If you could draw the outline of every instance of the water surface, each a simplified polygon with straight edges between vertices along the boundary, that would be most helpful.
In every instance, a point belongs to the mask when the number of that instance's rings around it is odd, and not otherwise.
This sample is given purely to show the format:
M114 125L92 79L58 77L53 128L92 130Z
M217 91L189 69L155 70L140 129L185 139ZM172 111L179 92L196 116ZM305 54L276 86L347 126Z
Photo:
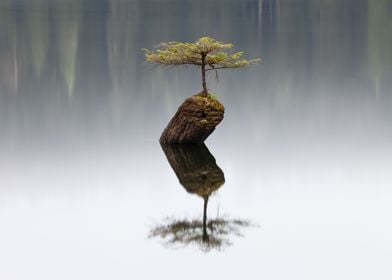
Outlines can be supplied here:
M0 4L0 187L0 279L198 279L202 278L255 279L391 279L390 267L392 259L391 223L392 109L392 3L388 0L307 0L211 1L165 0L98 0L94 1L2 0ZM208 81L209 88L226 107L225 118L200 152L163 150L157 141L161 132L180 103L190 95L201 91L199 70L190 66L178 70L155 67L144 62L142 48L151 48L164 41L191 41L206 35L234 44L236 50L243 50L249 58L262 58L262 64L247 69L222 71L217 82L212 74ZM203 247L203 208L206 195L209 201L205 220L221 225L237 225L237 231L227 231L220 246ZM182 241L199 240L170 244L158 233L179 221L186 225ZM211 187L199 189L203 182Z

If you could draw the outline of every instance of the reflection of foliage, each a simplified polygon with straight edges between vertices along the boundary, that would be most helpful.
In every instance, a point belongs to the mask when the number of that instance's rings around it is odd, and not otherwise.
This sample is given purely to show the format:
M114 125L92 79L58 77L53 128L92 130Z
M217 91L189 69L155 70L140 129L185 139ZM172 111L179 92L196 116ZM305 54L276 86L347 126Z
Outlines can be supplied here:
M47 58L49 38L48 39L49 33L49 8L46 4L39 1L34 0L28 2L28 9L31 11L26 14L28 24L27 27L30 43L29 51L31 51L32 62L34 71L37 77L41 75Z
M141 101L137 100L139 96L133 96L132 101L128 99L131 97L127 94L130 87L136 86L129 77L138 77L138 64L136 63L137 57L132 47L138 40L137 35L140 29L134 27L139 25L137 21L138 17L136 13L140 9L139 4L140 1L133 1L113 0L108 3L110 12L108 16L107 27L107 35L108 62L110 78L112 79L111 86L110 102L113 109L114 116L120 121L121 116L127 113L129 109L127 102L131 102L136 103ZM136 106L142 108L144 106Z
M197 245L202 251L207 252L214 249L217 250L221 250L231 245L230 236L242 236L240 229L253 226L251 222L246 220L218 218L208 221L206 225L206 231L204 231L203 222L199 220L177 220L173 218L167 218L164 223L153 228L149 234L149 238L161 237L164 241L164 245L171 247L175 247L193 245Z
M368 16L368 46L369 74L370 74L375 86L377 95L379 92L380 81L384 75L383 74L391 70L392 54L391 56L392 40L390 35L392 31L392 20L390 14L392 7L391 1L385 0L379 0L377 1L369 1Z
M63 2L55 3L58 5L58 9L62 11L56 18L57 22L59 38L59 62L60 70L63 75L69 97L73 97L76 75L76 69L77 55L79 40L79 31L81 23L81 16L77 13L72 17L68 16L73 12L80 10L80 2L75 1L73 2Z

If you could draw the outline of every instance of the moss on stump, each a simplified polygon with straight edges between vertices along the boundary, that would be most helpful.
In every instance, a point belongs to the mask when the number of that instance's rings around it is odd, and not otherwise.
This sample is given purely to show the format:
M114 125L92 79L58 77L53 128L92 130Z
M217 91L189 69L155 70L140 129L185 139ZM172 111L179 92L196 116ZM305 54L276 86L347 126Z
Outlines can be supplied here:
M224 116L224 106L217 100L209 95L206 97L198 95L194 95L185 100L181 106L178 109L176 113L170 121L160 137L160 144L191 143L200 144L204 142L210 134L214 131L216 126L221 122Z

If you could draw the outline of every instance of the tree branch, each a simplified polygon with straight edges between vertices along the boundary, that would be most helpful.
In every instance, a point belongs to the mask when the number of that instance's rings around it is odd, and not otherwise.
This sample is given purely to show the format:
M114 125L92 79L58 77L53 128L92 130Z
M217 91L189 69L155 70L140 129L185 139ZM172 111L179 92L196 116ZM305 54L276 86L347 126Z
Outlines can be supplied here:
M214 68L209 68L204 71L208 71L213 70L225 69L236 68L240 68L238 67L216 67Z

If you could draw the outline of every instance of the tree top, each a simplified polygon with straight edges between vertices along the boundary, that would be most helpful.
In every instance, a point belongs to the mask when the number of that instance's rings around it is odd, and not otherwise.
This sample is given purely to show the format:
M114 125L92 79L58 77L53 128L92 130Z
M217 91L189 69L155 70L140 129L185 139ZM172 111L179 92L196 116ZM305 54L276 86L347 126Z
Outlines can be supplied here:
M200 66L206 66L205 71L230 68L239 68L260 62L260 59L255 59L247 60L242 58L244 52L237 52L230 54L224 51L233 47L233 45L229 43L224 43L209 37L202 37L192 43L180 42L173 41L171 42L161 43L160 45L156 50L152 51L148 49L143 49L145 53L145 57L147 61L165 65L184 65L188 64Z

